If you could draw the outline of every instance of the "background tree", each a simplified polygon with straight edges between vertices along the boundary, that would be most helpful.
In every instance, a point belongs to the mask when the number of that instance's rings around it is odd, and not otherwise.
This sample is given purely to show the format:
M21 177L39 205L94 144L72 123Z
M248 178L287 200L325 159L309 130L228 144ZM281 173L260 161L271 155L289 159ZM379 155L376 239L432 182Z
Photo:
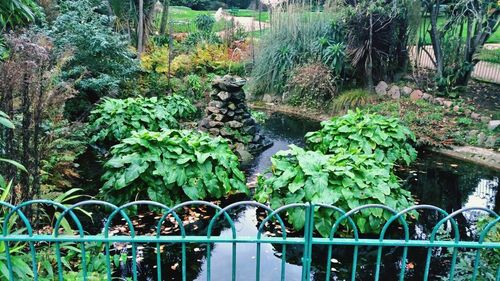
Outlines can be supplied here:
M355 76L361 78L362 81L366 81L365 86L372 91L374 84L374 80L395 79L404 71L408 60L407 49L409 29L408 10L406 1L394 0L380 0L376 1L366 0L360 1L341 1L336 4L340 6L346 25L346 29L348 33L347 40L347 52L350 58L355 72Z
M492 0L460 0L445 2L438 0L428 0L422 2L422 17L424 21L423 27L421 33L421 41L419 45L419 50L428 53L436 69L436 80L439 91L448 91L457 86L467 86L475 66L479 60L476 55L481 49L488 39L498 28L500 24L500 15L499 2ZM426 41L426 34L428 32L432 46L432 50L430 51L424 48Z

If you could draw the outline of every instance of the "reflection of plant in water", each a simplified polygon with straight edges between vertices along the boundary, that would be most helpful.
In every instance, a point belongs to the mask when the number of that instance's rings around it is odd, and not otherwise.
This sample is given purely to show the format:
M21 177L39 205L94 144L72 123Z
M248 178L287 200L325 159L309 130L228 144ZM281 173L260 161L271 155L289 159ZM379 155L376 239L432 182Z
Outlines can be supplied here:
M262 111L249 110L252 116L253 120L254 118L256 122L260 124L264 124L265 122L269 117L267 113Z
M500 249L484 249L479 251L480 255L480 259L477 278L478 281L491 281L496 280L497 269L500 262ZM472 249L469 249L458 252L457 260L453 280L463 281L470 280L473 273L477 250ZM485 237L485 242L496 242L500 241L500 226L498 221L490 230ZM494 218L483 216L477 222L477 230L484 230L488 223L492 222ZM440 230L439 236L440 240L450 239L449 233ZM447 249L443 256L444 258L451 259L453 251L452 247ZM441 280L450 280L450 276L440 276ZM481 231L477 232L480 236Z

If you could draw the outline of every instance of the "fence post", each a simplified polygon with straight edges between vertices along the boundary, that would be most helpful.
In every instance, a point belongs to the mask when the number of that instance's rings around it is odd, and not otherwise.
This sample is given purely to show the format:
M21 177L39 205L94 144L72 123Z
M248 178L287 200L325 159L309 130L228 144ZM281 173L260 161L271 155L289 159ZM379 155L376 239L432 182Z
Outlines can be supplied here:
M302 281L310 281L310 276L312 257L312 242L314 226L314 205L309 202L307 208L306 206L305 215L304 238L304 253L302 259Z

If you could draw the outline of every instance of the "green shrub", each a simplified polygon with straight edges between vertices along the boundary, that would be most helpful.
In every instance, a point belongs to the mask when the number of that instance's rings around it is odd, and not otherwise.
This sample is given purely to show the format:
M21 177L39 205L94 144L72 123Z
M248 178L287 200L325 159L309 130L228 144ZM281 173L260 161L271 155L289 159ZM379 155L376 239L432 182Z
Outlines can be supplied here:
M125 139L119 144L113 147L111 153L112 157L105 165L106 172L103 177L106 182L102 188L101 192L104 199L114 203L119 204L139 199L149 199L171 206L189 199L194 200L210 198L219 198L234 192L248 192L244 175L239 169L238 157L231 151L226 140L222 138L211 138L208 134L199 132L182 130L167 130L163 132L142 131L133 133L132 137Z
M214 32L214 26L216 22L215 18L211 15L205 14L199 14L195 19L196 31L190 33L184 42L185 45L190 46L195 46L199 44L216 44L221 42L221 37Z
M328 105L332 98L336 95L337 91L335 77L332 71L324 65L320 63L313 63L302 66L298 66L294 71L288 82L286 87L290 95L290 103L297 106L304 105L318 107L324 107Z
M373 154L359 155L346 150L337 150L334 155L328 155L315 151L308 151L292 145L290 150L279 152L272 157L271 175L269 178L259 177L255 198L260 202L269 202L272 208L277 208L286 204L307 202L333 205L347 211L365 204L383 204L397 210L401 210L410 206L414 203L410 192L399 187L398 179L387 166L380 162ZM352 217L361 233L376 233L391 215L390 213L381 209L372 208L356 213ZM314 213L315 229L324 237L329 236L332 225L342 214L323 208ZM295 208L287 211L287 218L296 230L302 229L305 222L305 214L303 209ZM345 220L343 224L345 228L348 224Z
M199 44L191 55L191 61L193 65L194 70L199 74L203 74L214 73L218 75L225 75L229 73L236 74L240 74L244 69L244 65L241 63L233 61L231 57L229 49L226 46L218 44Z
M407 141L415 141L415 136L409 129L400 123L399 119L387 117L358 110L356 112L350 111L345 115L341 117L335 117L330 120L321 123L322 129L318 131L306 134L306 141L309 149L321 151L326 154L335 154L346 149L353 154L363 154L374 155L377 161L391 164L402 160L404 163L409 164L416 159L416 151Z
M132 132L145 129L155 131L159 131L163 129L179 128L178 120L190 118L196 112L196 108L186 98L177 95L173 95L165 98L159 98L155 97L149 98L140 97L136 98L120 99L115 99L107 98L92 111L90 126L90 130L92 133L92 142L98 142L108 144L116 144L121 140L131 136Z
M204 14L200 14L202 15L198 15L195 19L195 24L197 29L202 32L212 32L215 22L216 22L214 17L212 15Z
M116 95L123 88L125 81L132 79L139 69L138 61L133 58L133 54L130 52L127 39L123 36L113 31L110 17L99 13L100 9L106 10L107 6L103 3L96 6L92 0L80 0L76 1L60 1L60 13L52 26L49 34L53 37L59 60L63 62L60 77L64 81L72 82L79 93L66 106L66 116L72 120L77 119L102 97L112 94Z

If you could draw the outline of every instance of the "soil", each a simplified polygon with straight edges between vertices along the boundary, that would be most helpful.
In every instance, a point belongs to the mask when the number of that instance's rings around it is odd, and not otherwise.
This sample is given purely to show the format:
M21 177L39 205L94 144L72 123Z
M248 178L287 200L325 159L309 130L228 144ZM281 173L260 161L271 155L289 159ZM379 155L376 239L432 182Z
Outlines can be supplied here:
M468 87L467 91L461 94L461 97L467 101L475 106L479 112L484 111L497 117L492 119L500 119L500 85L492 83L479 82L475 80L471 80Z

